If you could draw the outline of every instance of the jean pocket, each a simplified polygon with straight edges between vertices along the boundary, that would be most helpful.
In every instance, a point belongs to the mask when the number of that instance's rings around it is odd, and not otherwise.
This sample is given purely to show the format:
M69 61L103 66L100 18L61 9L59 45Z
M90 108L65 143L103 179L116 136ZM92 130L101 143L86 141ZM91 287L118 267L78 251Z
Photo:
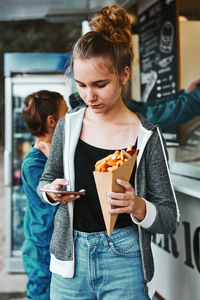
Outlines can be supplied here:
M110 246L110 248L115 255L119 256L128 257L133 258L131 257L136 257L140 256L140 249L138 236L131 236L131 235L119 240L111 241Z

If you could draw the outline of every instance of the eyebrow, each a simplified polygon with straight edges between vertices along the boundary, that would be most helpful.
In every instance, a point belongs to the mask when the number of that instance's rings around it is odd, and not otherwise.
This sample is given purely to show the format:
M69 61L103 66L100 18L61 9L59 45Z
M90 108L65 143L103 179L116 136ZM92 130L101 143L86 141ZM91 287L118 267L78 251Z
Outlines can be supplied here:
M95 84L107 82L110 80L107 79L101 79L103 80L98 80L91 83L94 84ZM84 83L76 79L73 79L78 83L84 84Z

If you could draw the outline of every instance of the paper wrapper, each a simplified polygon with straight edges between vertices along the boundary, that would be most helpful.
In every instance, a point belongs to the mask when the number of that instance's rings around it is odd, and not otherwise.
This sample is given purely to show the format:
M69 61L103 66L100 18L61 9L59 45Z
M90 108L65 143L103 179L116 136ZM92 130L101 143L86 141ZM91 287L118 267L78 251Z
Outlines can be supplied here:
M97 172L95 171L93 172L95 180L97 190L100 202L103 215L108 236L111 236L113 228L114 228L118 215L119 214L109 214L108 215L107 210L114 208L115 206L107 202L107 197L108 198L106 194L108 192L124 192L124 188L121 186L117 184L116 179L121 179L129 182L132 172L135 163L138 152L138 150L136 150L131 158L121 166L119 167L115 170L111 172Z

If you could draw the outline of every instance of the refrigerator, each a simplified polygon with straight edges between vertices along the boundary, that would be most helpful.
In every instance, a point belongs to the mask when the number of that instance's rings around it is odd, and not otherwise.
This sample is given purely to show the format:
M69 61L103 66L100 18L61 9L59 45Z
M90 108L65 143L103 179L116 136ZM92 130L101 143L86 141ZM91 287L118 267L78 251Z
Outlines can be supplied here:
M4 58L5 96L5 140L4 163L5 200L6 202L6 261L5 263L6 271L16 273L24 272L21 255L21 249L24 241L23 224L26 207L26 197L23 189L21 177L21 164L26 154L29 150L34 139L30 134L23 119L22 113L24 98L29 94L38 90L45 89L58 92L63 95L68 105L68 98L71 93L72 88L70 78L64 75L66 70L70 64L70 55L66 54L46 53L41 54L33 53L5 53Z

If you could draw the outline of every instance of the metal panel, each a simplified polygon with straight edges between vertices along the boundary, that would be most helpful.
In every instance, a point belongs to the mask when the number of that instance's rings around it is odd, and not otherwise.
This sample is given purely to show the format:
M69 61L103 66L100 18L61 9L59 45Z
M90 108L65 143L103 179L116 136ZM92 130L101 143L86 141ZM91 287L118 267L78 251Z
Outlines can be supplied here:
M134 0L120 0L116 1L110 0L59 0L55 1L51 0L42 0L44 1L36 0L29 0L31 1L23 0L2 0L0 3L0 20L5 21L29 20L30 19L47 19L51 20L55 19L55 21L59 19L63 21L67 22L81 21L87 18L90 14L103 7L108 6L114 3L117 3L127 9L138 1Z
M54 71L52 72L57 73L61 73L63 74L68 66L70 65L70 61L71 57L69 54L51 53L6 53L4 56L4 75L5 77L10 76L15 73L36 73L40 72L45 73L51 73L53 69Z
M6 137L5 142L4 163L4 173L5 191L5 195L6 203L5 201L6 209L6 245L5 243L6 251L5 264L7 268L7 265L11 256L11 198L12 192L10 187L11 185L11 169L12 161L11 163L12 143L12 108L11 110L12 104L12 90L11 86L12 86L11 78L6 78L5 83L5 97L7 104L5 107L5 134Z

